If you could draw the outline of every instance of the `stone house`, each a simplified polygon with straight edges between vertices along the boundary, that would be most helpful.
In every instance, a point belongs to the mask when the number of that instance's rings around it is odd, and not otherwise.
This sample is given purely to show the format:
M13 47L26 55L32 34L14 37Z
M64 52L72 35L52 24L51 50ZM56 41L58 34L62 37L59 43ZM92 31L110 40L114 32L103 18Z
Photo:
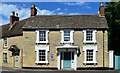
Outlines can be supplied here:
M32 5L31 10L31 15L30 17L23 20L19 20L18 14L12 11L12 15L10 17L10 23L5 25L0 26L2 30L1 36L0 39L0 48L2 49L1 53L2 59L2 66L4 67L17 68L40 68L38 69L45 68L50 68L50 69L54 68L59 70L60 69L75 69L73 70L82 69L94 69L113 68L113 51L109 51L108 48L108 27L106 19L104 15L104 7L102 3L100 3L100 7L98 13L100 14L96 15L93 14L89 15L37 15L37 10L35 6L36 5Z

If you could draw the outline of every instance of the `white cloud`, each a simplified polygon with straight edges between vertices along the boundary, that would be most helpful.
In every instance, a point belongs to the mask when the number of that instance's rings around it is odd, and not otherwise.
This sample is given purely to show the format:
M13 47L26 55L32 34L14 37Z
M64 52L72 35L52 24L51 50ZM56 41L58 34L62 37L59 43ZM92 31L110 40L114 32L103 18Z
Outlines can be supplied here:
M37 15L50 15L55 14L54 11L50 11L45 9L44 10L40 10L37 6L37 12L38 10Z
M111 2L112 0L0 0L1 2ZM118 1L118 0L115 0L115 1ZM114 1L114 0L113 0Z
M5 24L9 22L10 14L11 14L11 12L13 12L13 11L17 12L20 18L20 20L30 17L30 7L27 8L23 8L21 7L19 8L17 5L14 5L14 4L5 4L5 3L2 3L2 6L0 6L0 9L2 12L0 12L0 16L2 16L5 17L6 19L2 18L2 20L1 20L2 22L0 22L0 26L1 24ZM37 13L38 15L51 15L51 14L55 14L54 11L46 10L46 9L41 10L39 8L36 9L38 10L38 13ZM3 22L3 23L2 23Z
M65 5L72 6L81 6L81 8L84 8L91 9L90 5L89 7L88 4L85 2L67 2L69 3L65 3Z
M0 25L3 25L3 23L6 24L10 22L7 20L1 20L0 23Z
M60 15L65 14L63 12L59 12L58 15Z
M56 11L60 11L62 9L58 8L57 9Z
M90 6L86 6L86 8L91 9L91 7Z
M78 5L80 6L84 4L86 2L67 2L69 3L65 3L65 5L73 6Z
M6 17L6 18L10 18L9 17L12 11L18 11L18 10L17 6L13 5L5 4L2 3L2 6L0 6L0 10L2 10L2 12L0 14Z
M91 7L87 5L82 7L84 9L91 9Z

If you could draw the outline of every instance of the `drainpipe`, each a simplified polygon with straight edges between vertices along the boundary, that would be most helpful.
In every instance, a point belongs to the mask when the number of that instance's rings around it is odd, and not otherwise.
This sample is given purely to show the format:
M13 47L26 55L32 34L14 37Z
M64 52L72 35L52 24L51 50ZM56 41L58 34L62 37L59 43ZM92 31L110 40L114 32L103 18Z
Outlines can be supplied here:
M103 29L103 68L104 66L104 35L105 31Z
M21 70L23 66L23 49L21 49Z

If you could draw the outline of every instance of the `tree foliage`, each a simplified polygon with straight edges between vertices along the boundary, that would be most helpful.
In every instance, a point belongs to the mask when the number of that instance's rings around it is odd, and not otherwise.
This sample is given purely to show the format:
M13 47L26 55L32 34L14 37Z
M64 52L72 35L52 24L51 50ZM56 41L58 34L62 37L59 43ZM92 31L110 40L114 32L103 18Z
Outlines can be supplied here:
M108 38L109 44L109 49L115 50L114 51L115 55L120 55L120 2L107 2L106 5L107 5L105 9L106 18L108 23L109 29L109 34L108 32L109 40Z

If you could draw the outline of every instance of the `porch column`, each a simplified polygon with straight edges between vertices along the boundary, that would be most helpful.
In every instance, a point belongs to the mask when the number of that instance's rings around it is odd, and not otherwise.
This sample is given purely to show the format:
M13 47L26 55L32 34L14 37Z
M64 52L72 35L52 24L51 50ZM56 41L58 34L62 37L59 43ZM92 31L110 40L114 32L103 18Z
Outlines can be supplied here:
M74 64L75 62L74 66L74 70L77 70L77 51L76 49L74 56Z
M60 70L60 52L61 51L57 50L57 56L58 54L57 60L58 70Z

